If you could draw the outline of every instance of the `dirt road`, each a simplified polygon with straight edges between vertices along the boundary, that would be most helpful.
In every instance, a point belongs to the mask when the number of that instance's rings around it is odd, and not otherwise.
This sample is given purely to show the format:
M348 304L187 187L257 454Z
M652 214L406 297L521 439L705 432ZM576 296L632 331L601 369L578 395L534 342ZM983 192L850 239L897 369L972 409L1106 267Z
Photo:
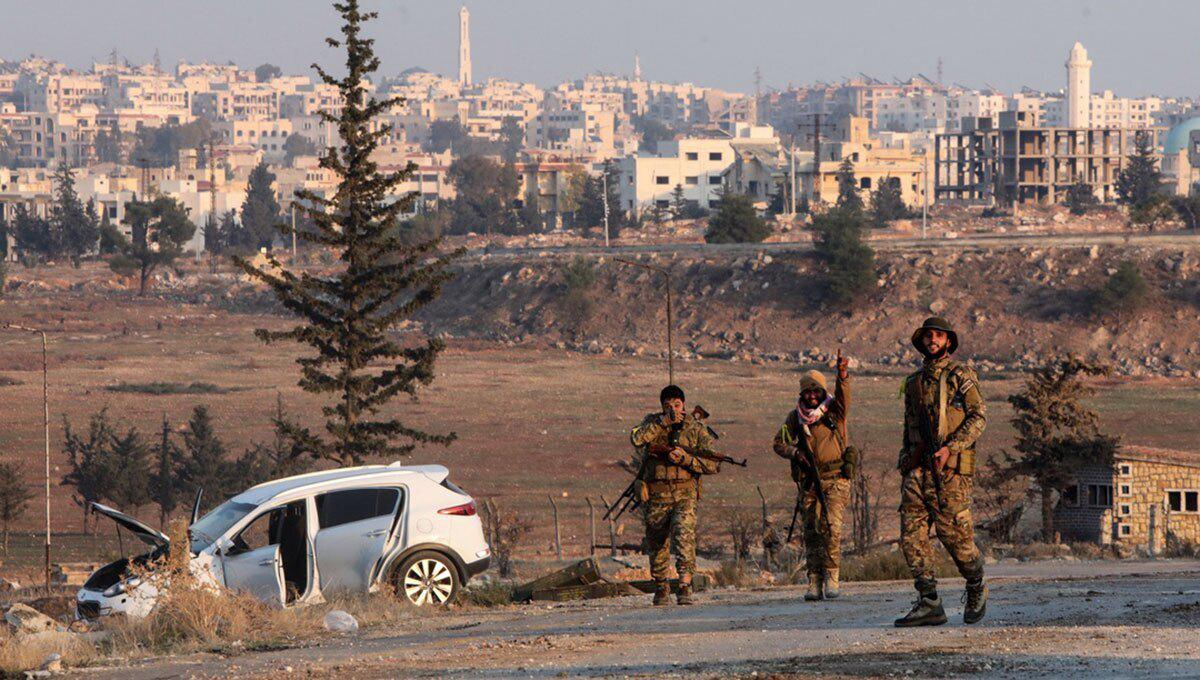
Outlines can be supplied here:
M1200 676L1200 646L1195 639L1200 620L1200 562L1122 562L1007 564L992 567L992 596L986 621L969 629L961 624L961 579L942 584L951 624L932 629L898 630L890 622L910 605L910 585L899 582L846 585L843 600L805 604L798 588L742 591L719 590L703 594L697 607L650 608L645 598L457 612L413 622L402 630L378 630L299 649L244 654L233 657L196 656L148 663L132 669L100 669L87 675L132 680L179 677L280 677L288 673L331 678L440 677L466 678L519 677L829 677L1060 677L1069 676L1149 678Z

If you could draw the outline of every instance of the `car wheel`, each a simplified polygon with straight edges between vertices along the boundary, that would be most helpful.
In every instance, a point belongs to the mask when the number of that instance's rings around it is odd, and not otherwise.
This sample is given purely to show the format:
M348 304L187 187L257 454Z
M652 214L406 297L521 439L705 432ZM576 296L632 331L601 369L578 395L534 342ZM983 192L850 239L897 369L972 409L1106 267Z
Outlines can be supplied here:
M431 551L422 551L407 557L393 574L393 584L398 596L416 606L445 606L454 601L460 588L460 579L456 568L449 558L437 552Z

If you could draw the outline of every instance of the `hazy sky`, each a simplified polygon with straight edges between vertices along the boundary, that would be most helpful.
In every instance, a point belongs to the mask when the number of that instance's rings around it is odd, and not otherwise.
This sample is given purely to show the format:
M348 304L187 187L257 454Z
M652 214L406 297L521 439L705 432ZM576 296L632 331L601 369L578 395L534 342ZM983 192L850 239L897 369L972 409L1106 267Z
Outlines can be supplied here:
M1127 96L1150 94L1196 95L1200 89L1199 1L1193 0L859 0L855 2L792 0L475 0L470 3L474 77L501 76L547 85L595 71L631 73L635 49L641 54L644 77L752 91L754 67L761 67L765 85L778 87L820 79L835 80L862 72L884 80L922 72L934 78L938 57L944 59L945 81L1010 90L1023 86L1057 91L1065 79L1063 63L1074 40L1082 40L1093 62L1092 89L1110 89ZM337 30L330 3L313 0L0 0L0 58L14 59L35 53L87 68L93 59L104 60L113 48L134 62L150 59L157 47L167 67L179 59L229 61L252 67L268 60L290 73L306 73L313 60L333 67L338 57L321 40ZM372 27L385 75L416 65L447 74L456 73L458 2L443 0L371 0L367 4L382 14Z

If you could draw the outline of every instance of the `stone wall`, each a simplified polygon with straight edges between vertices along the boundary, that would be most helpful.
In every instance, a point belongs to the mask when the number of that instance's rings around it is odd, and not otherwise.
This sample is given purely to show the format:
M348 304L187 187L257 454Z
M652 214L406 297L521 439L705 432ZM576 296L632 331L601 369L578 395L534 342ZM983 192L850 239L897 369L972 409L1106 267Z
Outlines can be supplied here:
M1108 531L1118 543L1133 549L1146 550L1150 545L1153 506L1154 540L1153 550L1156 554L1163 553L1167 531L1179 542L1200 543L1200 465L1121 457L1119 453L1112 469L1097 466L1081 469L1077 477L1077 504L1060 502L1055 511L1055 525L1064 540L1104 542ZM1112 488L1112 527L1105 516L1104 492L1093 502L1091 486ZM1182 510L1171 512L1168 502L1168 492L1181 491ZM1197 494L1196 508L1189 512L1185 497L1189 491Z

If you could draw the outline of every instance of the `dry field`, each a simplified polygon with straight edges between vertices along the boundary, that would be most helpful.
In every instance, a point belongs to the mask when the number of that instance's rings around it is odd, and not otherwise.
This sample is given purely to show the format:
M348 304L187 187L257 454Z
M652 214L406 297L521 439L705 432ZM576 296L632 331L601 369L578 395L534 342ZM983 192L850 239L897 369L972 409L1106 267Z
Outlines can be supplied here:
M453 343L440 364L438 380L416 402L395 405L409 422L435 431L455 431L460 439L450 447L421 448L410 460L448 464L453 478L475 495L514 508L534 522L534 531L524 550L530 556L551 554L548 494L558 498L564 521L564 544L569 555L587 551L586 497L613 499L628 479L615 462L628 455L627 431L654 403L667 374L662 360L622 356L587 356L545 348ZM61 448L64 417L82 428L88 416L104 406L125 425L135 425L153 438L164 415L174 426L183 426L193 406L207 404L232 455L270 435L269 420L280 394L288 411L317 422L319 402L296 388L295 346L264 346L251 337L254 327L283 327L288 321L278 317L229 313L216 308L122 295L103 299L83 291L10 295L0 302L0 321L51 327L51 425L55 484L65 468ZM729 468L705 486L704 531L714 540L726 530L721 514L733 507L757 508L755 485L760 485L779 515L790 512L792 488L784 463L768 451L770 439L793 400L800 366L789 363L763 366L708 360L676 364L677 376L693 403L703 404L713 415L723 452L750 459L750 469ZM1187 448L1200 439L1200 380L1158 380L1106 382L1096 402L1106 427L1139 444ZM32 485L41 485L40 352L31 335L0 334L0 376L18 382L0 387L0 458L24 462ZM866 470L879 478L892 468L898 444L901 407L896 397L900 373L855 375L852 436L866 450ZM1012 445L1005 396L1019 388L1018 376L984 376L991 422L982 447L987 454ZM112 385L155 382L211 383L226 391L216 394L155 395L110 391ZM52 505L54 530L78 533L82 516L67 487L54 486ZM37 561L41 538L16 537L13 553L0 571L19 574ZM56 559L81 560L105 547L64 536ZM885 533L894 530L895 473L882 481ZM17 526L25 532L41 525L40 503ZM823 346L821 338L797 338L797 347ZM139 511L147 519L157 516L149 506Z

